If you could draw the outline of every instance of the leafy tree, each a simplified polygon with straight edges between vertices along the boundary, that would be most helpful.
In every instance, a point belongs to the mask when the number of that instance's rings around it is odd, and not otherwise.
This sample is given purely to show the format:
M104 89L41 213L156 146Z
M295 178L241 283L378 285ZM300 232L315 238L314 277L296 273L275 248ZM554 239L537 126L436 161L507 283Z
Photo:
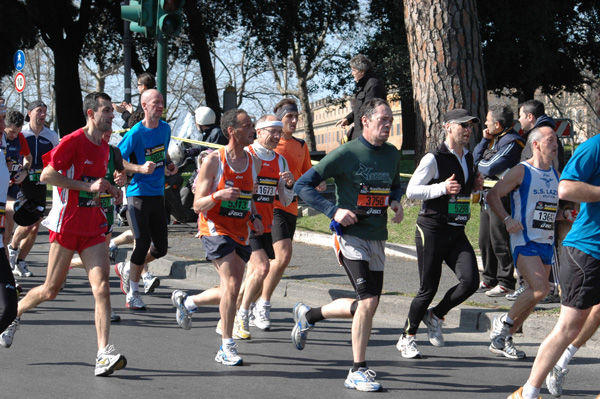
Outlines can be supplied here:
M0 38L2 38L2 44L0 47L0 77L10 74L14 71L13 57L15 52L20 49L25 49L34 48L36 41L36 30L27 12L25 5L20 0L2 0L2 23L0 23Z
M518 98L520 102L533 98L536 89L540 88L544 94L555 94L563 90L570 92L581 91L583 83L591 83L585 76L589 72L597 79L600 74L600 4L596 1L532 0L528 1L508 0L501 2L494 2L479 0L478 4L486 75L488 88L499 94L509 94Z
M475 0L404 0L404 11L411 65L411 69L417 119L416 128L416 144L415 155L418 160L428 150L433 149L443 141L445 136L442 126L443 114L454 108L463 107L473 115L486 115L487 104L479 28Z
M269 65L274 71L275 82L281 94L297 96L300 100L306 133L306 140L310 150L316 150L312 116L309 97L311 90L311 81L336 50L327 43L328 36L353 27L356 18L357 0L294 0L282 2L255 0L248 0L239 3L241 17L247 28L247 36L244 40L255 38L262 51L256 53L256 59ZM285 85L287 75L292 69L296 82L296 89L292 90Z

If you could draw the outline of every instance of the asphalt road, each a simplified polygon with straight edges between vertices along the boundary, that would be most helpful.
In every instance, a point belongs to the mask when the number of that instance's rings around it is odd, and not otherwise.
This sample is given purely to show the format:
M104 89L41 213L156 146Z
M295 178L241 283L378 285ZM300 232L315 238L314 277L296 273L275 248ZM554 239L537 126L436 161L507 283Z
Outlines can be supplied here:
M2 398L189 398L254 398L355 397L366 394L344 388L343 383L351 364L350 321L324 321L310 333L306 349L298 352L290 343L291 309L299 298L311 305L319 305L329 297L351 294L341 270L336 266L330 249L297 243L290 270L273 302L273 329L268 332L252 329L252 340L237 343L245 366L227 367L213 361L221 339L214 331L219 315L216 307L202 308L194 317L192 330L184 331L176 324L170 298L173 289L184 289L194 293L214 285L216 272L203 260L203 250L193 238L191 226L172 226L171 231L171 253L179 254L152 267L158 275L169 263L174 275L183 274L186 278L162 278L162 283L155 293L143 297L149 309L143 313L126 310L117 277L111 272L111 288L113 307L123 318L111 328L111 343L128 358L128 367L107 378L93 377L96 346L92 297L83 270L73 270L63 291L57 298L24 315L12 347L8 349L0 348ZM447 343L445 348L435 348L428 343L423 328L418 332L419 347L425 359L404 360L395 347L407 310L408 297L388 293L382 301L381 313L376 318L367 357L384 390L380 395L398 398L505 398L527 378L540 338L529 331L553 325L551 317L514 340L529 356L526 360L514 361L496 357L488 352L489 336L484 325L474 328L467 314L487 314L497 310L473 306L449 313L444 331ZM598 381L600 366L596 349L583 347L572 362L563 398L592 398L600 392ZM395 292L409 291L414 282L414 261L389 258L386 289ZM26 290L44 281L47 235L42 235L31 256L33 277L19 280ZM452 284L451 274L444 274L444 286ZM543 388L542 396L551 397Z

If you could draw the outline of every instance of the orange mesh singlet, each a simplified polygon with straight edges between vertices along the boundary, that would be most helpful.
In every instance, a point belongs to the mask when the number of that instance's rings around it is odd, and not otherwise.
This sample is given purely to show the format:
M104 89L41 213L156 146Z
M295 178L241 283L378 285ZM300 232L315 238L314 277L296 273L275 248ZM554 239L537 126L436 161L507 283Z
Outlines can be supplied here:
M245 170L238 172L234 171L229 165L226 158L225 148L220 148L219 152L220 164L218 173L215 179L217 182L214 192L225 188L236 187L240 188L241 194L236 201L217 201L214 207L207 211L200 214L200 234L203 236L227 236L242 245L247 245L250 230L249 219L251 209L250 205L254 183L256 178L256 174L253 165L252 157L247 153L248 162Z
M312 167L309 150L307 144L302 140L293 137L289 140L287 140L282 136L275 151L286 159L288 163L289 169L292 173L296 181L307 171ZM276 209L281 209L293 215L297 215L297 201L295 198L286 208L276 199L274 204Z

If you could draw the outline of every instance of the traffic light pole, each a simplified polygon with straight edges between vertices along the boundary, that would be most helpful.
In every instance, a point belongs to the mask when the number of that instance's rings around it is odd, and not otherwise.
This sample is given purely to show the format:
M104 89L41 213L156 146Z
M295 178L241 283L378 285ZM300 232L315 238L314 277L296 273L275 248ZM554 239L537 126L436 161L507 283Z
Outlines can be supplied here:
M167 40L162 33L163 32L158 31L156 36L157 46L157 88L163 96L165 107L167 103L166 79L167 81L167 65L168 45Z

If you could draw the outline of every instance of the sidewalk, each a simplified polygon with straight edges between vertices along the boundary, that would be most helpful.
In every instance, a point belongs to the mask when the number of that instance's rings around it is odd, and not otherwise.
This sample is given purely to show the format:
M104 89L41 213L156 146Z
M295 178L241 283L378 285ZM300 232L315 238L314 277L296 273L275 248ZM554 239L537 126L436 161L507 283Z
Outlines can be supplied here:
M294 255L283 278L274 295L273 302L283 297L313 305L323 304L333 299L341 297L352 297L354 293L343 270L337 264L330 245L331 237L323 234L316 234L305 231L297 231L294 240ZM201 290L219 285L218 275L211 263L204 260L204 251L200 240L194 237L197 228L190 224L169 225L170 239L169 254L163 258L150 263L150 268L156 275L185 280L181 285L192 286ZM386 252L388 256L384 290L376 316L396 319L400 334L411 301L419 287L415 251L414 247L392 244L388 244ZM476 293L464 304L452 310L446 317L444 331L479 332L489 331L494 316L507 311L513 303L503 298L491 298L481 293ZM553 328L558 318L559 304L538 305L535 310L554 310L556 311L530 315L523 328L523 336L530 340L541 342ZM444 268L439 290L434 303L439 301L448 288L456 284L456 280L449 268ZM600 335L596 334L588 343L587 347L600 348Z

